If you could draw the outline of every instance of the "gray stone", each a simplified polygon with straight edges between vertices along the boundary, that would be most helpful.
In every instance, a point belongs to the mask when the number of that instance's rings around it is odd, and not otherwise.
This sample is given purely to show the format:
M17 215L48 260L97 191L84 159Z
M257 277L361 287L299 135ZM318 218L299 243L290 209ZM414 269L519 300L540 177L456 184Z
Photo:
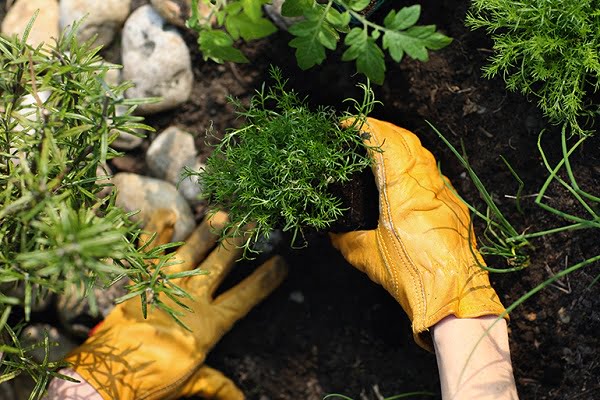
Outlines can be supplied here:
M132 150L138 147L143 143L145 135L144 131L138 130L136 128L135 132L139 135L135 135L129 132L119 131L119 136L112 142L110 146L115 149L125 151ZM122 106L116 106L116 116L118 117L123 115L127 111L128 107Z
M196 177L182 178L185 166L198 171L202 166L197 159L197 153L194 141L194 137L190 134L176 127L172 126L159 134L150 146L146 154L146 163L153 176L167 181L177 186L179 191L187 201L194 205L200 204L199 196L202 192Z
M131 0L60 0L60 28L63 29L77 21L85 17L79 26L77 36L80 41L86 41L96 36L95 44L105 46L111 43L130 13Z
M104 164L99 164L96 169L96 176L100 178L95 182L99 185L103 185L103 188L96 194L98 198L103 198L107 196L112 192L112 188L110 176L112 175L112 172L108 165Z
M52 301L53 295L45 288L41 287L35 283L32 285L31 304L31 312L40 312L46 310ZM10 297L14 297L23 301L25 297L25 286L22 280L17 282L5 283L0 284L0 292Z
M21 36L36 10L39 9L40 11L30 32L27 41L31 46L36 46L42 43L53 44L52 38L58 38L59 34L59 6L57 0L17 0L11 6L2 22L1 30L3 34L10 36L15 34Z
M44 342L45 334L47 334L50 344L48 351L48 361L53 362L62 360L64 356L77 346L77 344L64 335L55 327L48 324L33 324L24 328L20 336L21 343L24 347ZM42 363L46 352L43 345L28 353L37 363Z
M105 318L115 306L115 300L123 295L127 294L126 284L128 283L127 279L122 279L107 288L94 288L94 295L95 295L98 313L93 313L89 304L87 297L81 297L81 294L74 291L59 295L56 305L56 311L63 329L72 335L84 338L88 336L90 330L96 322Z
M174 27L167 25L162 17L148 4L139 8L132 13L126 22L123 31L122 44L123 78L132 81L135 86L127 91L127 98L160 97L161 101L151 104L141 104L137 110L142 114L148 114L163 111L174 108L188 100L192 90L193 78L189 49L181 36Z
M129 212L139 210L132 218L137 221L142 221L142 225L147 223L153 211L162 208L172 209L176 213L177 220L172 241L183 241L189 236L195 227L195 220L189 205L173 184L160 180L129 173L118 173L111 179L117 192L116 205Z

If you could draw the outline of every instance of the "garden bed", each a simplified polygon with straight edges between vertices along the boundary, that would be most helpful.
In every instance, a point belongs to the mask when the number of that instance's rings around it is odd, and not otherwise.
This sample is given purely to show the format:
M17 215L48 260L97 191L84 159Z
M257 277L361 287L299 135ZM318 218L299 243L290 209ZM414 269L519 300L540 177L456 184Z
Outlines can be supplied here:
M357 399L378 399L376 389L385 397L411 391L439 391L435 358L413 344L409 323L398 304L384 290L353 269L322 237L311 240L310 247L285 255L292 268L289 279L268 301L258 307L216 346L207 361L233 378L251 399L319 399L328 393L342 393ZM423 2L423 23L433 23L455 40L448 48L430 53L430 61L426 63L406 59L400 64L389 63L385 84L375 88L376 98L385 104L375 109L373 116L413 130L441 162L442 168L465 198L477 204L479 194L447 147L425 123L430 121L456 146L463 140L471 164L518 230L540 230L558 225L560 221L533 204L533 197L524 198L522 215L508 196L515 195L519 186L499 156L504 156L525 182L525 195L536 194L547 175L536 146L538 133L547 124L533 102L506 90L503 81L482 79L480 71L491 51L492 41L481 32L471 32L463 25L467 1ZM600 395L600 312L599 285L587 288L600 271L597 264L573 274L539 293L512 313L510 326L512 354L519 394L524 399L593 399ZM161 115L151 121L158 128L176 123L199 135L198 144L205 143L202 134L211 120L218 131L238 123L224 99L226 93L246 98L267 78L270 63L279 65L293 88L310 97L311 103L341 106L343 99L357 94L352 66L333 56L325 66L308 71L298 70L285 32L246 47L252 63L244 65L202 63L199 53L195 55L195 83L192 100L177 112ZM492 274L492 281L506 306L557 271L599 252L598 239L583 233L548 236L534 242L531 266L524 271L503 275ZM600 183L600 137L589 140L573 162L583 188L596 189ZM567 193L556 188L549 194L552 205L573 210L576 206ZM548 132L544 140L554 163L561 154L558 132Z
M239 385L250 400L317 400L330 393L341 393L356 400L381 398L412 391L440 392L435 357L413 343L409 320L390 294L346 263L324 236L314 236L306 249L282 250L291 268L289 277L275 293L236 325L209 354L207 363L225 373ZM442 2L422 1L422 24L435 24L454 40L449 47L430 53L430 62L424 63L405 58L399 65L388 60L385 84L374 87L376 98L382 102L371 115L414 131L439 160L442 169L465 199L481 207L478 192L452 153L425 121L429 121L457 147L463 141L470 163L518 231L537 231L561 225L561 220L535 206L534 197L548 175L537 149L538 132L548 125L533 102L517 94L507 92L502 81L481 78L481 69L491 52L492 41L482 32L471 32L463 24L469 2L456 0ZM592 399L600 397L600 285L589 286L600 271L597 262L552 284L511 313L510 342L517 386L522 399ZM195 135L203 159L216 139L204 135L211 122L216 133L240 124L226 98L229 94L246 101L268 76L269 64L279 65L290 87L309 97L310 103L344 108L343 100L358 94L353 64L341 62L339 53L328 59L326 65L304 72L297 67L288 33L280 32L267 39L244 46L250 64L216 64L204 61L198 52L193 53L194 85L190 101L174 111L149 116L146 122L158 131L175 124ZM490 277L501 299L506 306L561 269L600 253L600 241L585 231L548 236L532 241L531 264L526 270ZM581 186L596 194L600 183L600 137L590 138L571 160ZM144 152L152 138L152 133L142 147L111 164L115 171L145 172ZM553 185L547 194L549 204L575 213L580 212L567 191ZM560 135L550 129L543 142L552 163L560 159ZM525 183L520 213L513 198L519 185L499 156L504 156ZM191 50L195 48L195 38L189 33L185 36ZM504 261L488 259L490 267ZM482 224L475 222L476 233L482 232ZM393 1L395 6L413 4Z

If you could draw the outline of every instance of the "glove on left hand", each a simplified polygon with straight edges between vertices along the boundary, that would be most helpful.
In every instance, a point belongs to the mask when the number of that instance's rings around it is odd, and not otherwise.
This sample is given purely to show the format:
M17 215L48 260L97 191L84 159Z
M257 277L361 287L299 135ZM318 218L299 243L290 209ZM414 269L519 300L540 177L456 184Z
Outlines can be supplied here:
M219 213L202 223L183 246L179 248L174 257L180 264L167 267L169 273L193 269L202 260L198 268L208 271L208 275L198 275L180 279L178 285L193 296L193 300L186 299L180 300L191 308L181 319L192 331L187 331L162 310L148 308L147 320L143 318L139 298L133 298L115 307L95 333L81 346L73 351L65 360L73 364L73 369L90 384L107 400L173 399L195 395L213 399L228 400L242 400L244 396L234 383L219 372L203 364L206 354L231 327L236 321L244 316L258 303L280 285L287 273L287 267L281 258L273 257L236 286L214 299L213 294L242 252L238 248L243 239L239 238L226 242L218 247L205 257L216 241L217 237L212 230L222 228L227 219L225 213ZM170 240L175 218L169 211L163 210L160 216L152 219L146 230L157 230L157 245ZM173 301L167 298L160 299L170 307L177 308Z

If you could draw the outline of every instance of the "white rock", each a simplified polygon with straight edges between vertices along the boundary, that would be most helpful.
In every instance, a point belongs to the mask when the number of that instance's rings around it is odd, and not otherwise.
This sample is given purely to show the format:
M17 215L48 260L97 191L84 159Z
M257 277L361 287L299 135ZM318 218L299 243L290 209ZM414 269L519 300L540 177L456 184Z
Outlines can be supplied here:
M125 151L132 150L138 147L143 143L145 135L144 131L139 130L135 129L136 132L143 136L139 136L135 135L128 132L120 131L118 137L112 142L110 146L115 149ZM117 106L116 111L116 116L118 117L123 115L127 111L128 107L122 106Z
M189 205L186 201L179 193L173 184L160 180L141 176L136 174L128 173L118 173L111 179L117 192L116 205L129 212L130 211L140 210L141 211L132 218L137 221L143 221L143 224L147 223L154 210L161 208L167 208L173 210L177 216L177 220L172 241L183 241L189 236L195 227L195 220Z
M139 106L138 110L142 115L171 109L187 101L191 93L193 80L190 54L186 44L175 28L165 24L165 20L149 5L145 5L133 12L126 22L123 30L122 45L123 78L134 83L135 87L128 90L126 94L128 98L153 97L161 97L162 101L152 104L143 104Z
M194 205L200 203L198 198L201 192L201 189L196 177L190 177L182 180L182 174L184 167L188 167L194 170L198 170L202 168L202 164L197 161L197 153L193 136L190 134L176 127L172 126L159 134L150 146L146 154L146 161L149 169L153 176L167 181L177 186L179 191L187 201Z
M60 28L63 29L77 21L85 17L85 19L79 26L77 37L81 42L86 41L97 35L95 45L100 45L105 46L111 43L130 13L131 0L60 0Z
M134 130L141 135L134 135L130 133L121 131L118 138L113 141L110 146L116 149L125 151L132 150L138 147L143 143L145 132L141 130ZM110 68L101 76L104 81L109 87L113 87L117 86L122 82L121 77L121 68ZM124 115L129 108L128 106L116 105L116 116L119 117Z
M110 176L112 175L112 171L106 163L102 164L99 164L96 169L96 175L99 179L96 180L96 184L104 186L96 195L97 197L102 198L106 197L112 192L112 188Z
M6 35L22 35L27 25L37 9L41 10L40 11L30 32L27 41L31 46L36 46L42 43L53 44L52 38L58 38L59 34L59 6L57 0L17 0L10 8L2 22L1 31Z

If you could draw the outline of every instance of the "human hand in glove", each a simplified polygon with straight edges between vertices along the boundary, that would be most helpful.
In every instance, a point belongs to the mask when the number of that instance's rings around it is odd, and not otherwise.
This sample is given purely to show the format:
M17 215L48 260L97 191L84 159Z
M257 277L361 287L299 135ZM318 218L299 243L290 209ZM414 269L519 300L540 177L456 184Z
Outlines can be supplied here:
M416 135L390 123L368 118L362 129L368 145L381 148L381 152L371 151L374 159L373 169L379 193L379 204L380 214L377 229L331 235L333 244L353 266L364 272L374 281L380 284L398 301L411 319L415 340L422 347L431 350L432 344L429 329L444 318L451 315L461 318L469 318L502 314L504 309L489 281L487 272L479 266L484 262L477 250L468 209L462 200L454 193L448 180L439 171L433 155L423 147Z
M175 399L194 395L210 399L227 400L244 399L244 395L230 379L204 364L205 356L235 322L244 316L258 303L278 287L288 272L282 258L274 257L267 261L242 282L214 299L213 294L242 253L238 248L244 238L229 240L212 250L218 237L214 232L222 228L227 218L226 214L218 213L209 220L205 220L177 251L173 259L180 264L164 267L169 274L198 268L208 273L182 278L176 283L192 296L194 300L180 299L192 310L179 317L191 331L186 330L164 311L148 306L147 320L143 317L140 303L137 297L118 304L87 341L68 355L66 361L72 363L72 369L91 386L106 400ZM158 210L144 230L157 232L153 247L170 241L175 221L174 214L167 210ZM177 305L165 296L160 298L168 306L177 309Z

